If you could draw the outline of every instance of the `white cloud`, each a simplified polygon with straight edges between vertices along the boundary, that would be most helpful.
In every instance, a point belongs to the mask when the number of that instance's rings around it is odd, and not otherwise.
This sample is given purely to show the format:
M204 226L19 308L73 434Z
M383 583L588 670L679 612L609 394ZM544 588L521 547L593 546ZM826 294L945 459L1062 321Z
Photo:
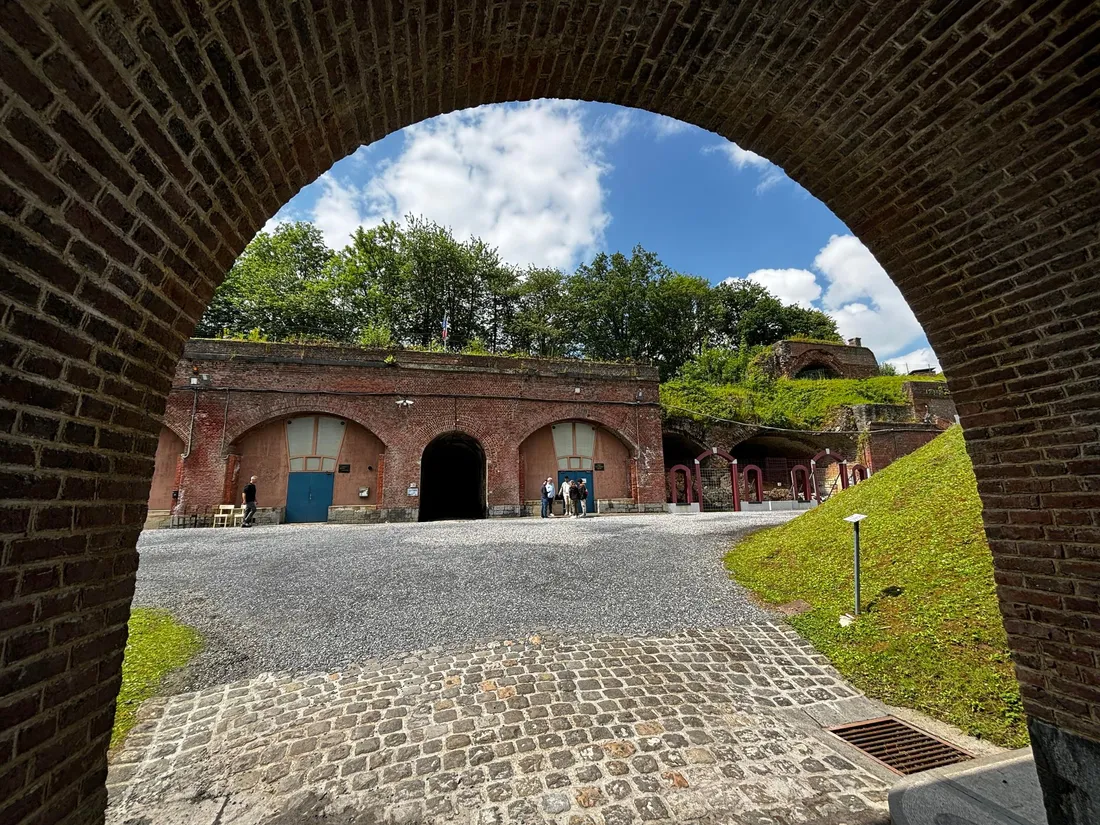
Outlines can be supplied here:
M327 245L333 248L340 248L347 244L351 235L363 222L359 212L359 194L351 185L342 183L329 173L319 178L323 190L313 209L312 219L325 238Z
M934 367L937 371L941 371L940 363L934 351L929 347L923 347L908 353L888 359L883 363L892 364L899 373L906 373L913 370Z
M894 354L923 334L923 330L898 289L865 245L852 235L833 236L815 258L813 266L824 276L827 286L821 302L827 312L836 320L839 332L845 338L858 337L879 356Z
M591 139L598 144L607 145L617 142L629 131L635 126L636 120L634 112L624 109L618 109L610 114L600 116L590 130Z
M755 167L762 168L771 165L770 161L754 152L744 149L735 143L728 141L722 144L709 145L703 149L704 153L717 153L724 154L735 168L740 171L748 167Z
M761 269L748 274L747 279L763 286L784 303L809 308L822 294L821 288L818 284L813 273L803 269Z
M754 192L762 194L787 179L782 169L757 153L744 149L734 142L727 142L720 144L714 144L703 148L704 153L719 153L725 155L738 172L750 168L759 171L760 177Z
M673 135L679 134L684 132L691 128L689 124L683 122L663 115L652 115L651 124L657 140L662 140Z
M331 247L343 247L356 226L374 226L382 221L417 214L451 228L460 240L475 234L498 248L504 260L518 264L530 263L570 268L598 247L611 216L604 211L603 177L608 170L602 147L622 136L632 123L631 112L620 112L601 119L586 131L579 104L559 101L537 101L517 106L487 106L443 116L406 128L401 154L378 168L374 176L361 188L328 172L321 178L322 190L312 216Z

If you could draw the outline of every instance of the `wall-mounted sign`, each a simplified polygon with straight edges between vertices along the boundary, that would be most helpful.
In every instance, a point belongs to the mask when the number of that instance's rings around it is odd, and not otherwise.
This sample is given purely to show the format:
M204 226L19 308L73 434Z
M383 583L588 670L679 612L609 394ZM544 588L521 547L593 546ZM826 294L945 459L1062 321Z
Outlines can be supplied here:
M407 495L411 497L417 497L419 494L418 486L415 484L410 484L407 489Z
M597 471L601 471L605 469L605 467L603 463L595 463L593 468Z
M351 469L351 464L339 464L338 467L338 473L350 473Z

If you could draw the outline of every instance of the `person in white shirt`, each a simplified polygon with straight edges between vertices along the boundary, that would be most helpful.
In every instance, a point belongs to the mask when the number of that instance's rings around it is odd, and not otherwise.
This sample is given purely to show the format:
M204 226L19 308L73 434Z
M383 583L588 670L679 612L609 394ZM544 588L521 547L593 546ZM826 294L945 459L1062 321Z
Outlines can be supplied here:
M566 476L559 490L563 500L563 515L568 516L572 516L572 509L570 499L571 480Z
M556 487L552 477L548 477L542 486L541 495L541 518L555 517L552 511L553 501L555 497Z

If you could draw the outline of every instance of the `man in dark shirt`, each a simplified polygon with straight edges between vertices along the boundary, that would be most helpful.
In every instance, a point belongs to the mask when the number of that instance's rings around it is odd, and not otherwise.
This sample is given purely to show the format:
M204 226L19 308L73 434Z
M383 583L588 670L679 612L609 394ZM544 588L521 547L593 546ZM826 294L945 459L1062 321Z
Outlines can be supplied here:
M244 514L242 527L250 527L252 526L257 507L256 500L256 477L252 476L249 483L244 488L242 494L242 502L244 505Z

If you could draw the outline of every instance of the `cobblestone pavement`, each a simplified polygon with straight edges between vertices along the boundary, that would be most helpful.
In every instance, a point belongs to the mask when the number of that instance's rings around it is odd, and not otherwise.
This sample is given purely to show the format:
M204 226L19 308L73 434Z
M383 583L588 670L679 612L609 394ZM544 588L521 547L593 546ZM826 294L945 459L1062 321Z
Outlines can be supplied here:
M732 628L644 637L609 636L542 638L425 651L402 659L305 676L269 675L152 701L109 770L110 825L234 825L312 823L430 823L598 825L662 822L792 825L796 823L885 823L888 776L820 730L823 725L877 715L877 708L848 685L810 645L785 625L762 622Z

